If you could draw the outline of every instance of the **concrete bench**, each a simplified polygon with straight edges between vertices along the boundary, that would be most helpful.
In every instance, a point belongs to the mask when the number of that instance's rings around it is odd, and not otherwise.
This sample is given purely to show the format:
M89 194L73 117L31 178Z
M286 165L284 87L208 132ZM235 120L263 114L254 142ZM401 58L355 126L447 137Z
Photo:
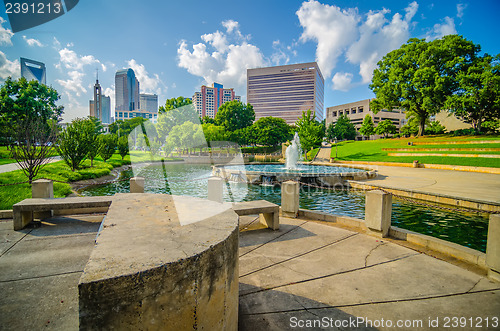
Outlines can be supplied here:
M68 209L90 208L109 207L112 201L112 197L95 196L97 197L83 197L51 198L40 198L26 199L13 205L13 210L14 230L20 230L27 226L31 222L33 221L33 213L37 212Z
M254 201L234 203L233 210L240 216L246 215L259 214L260 222L265 225L269 228L275 230L279 230L279 206L273 203L263 200L258 200Z

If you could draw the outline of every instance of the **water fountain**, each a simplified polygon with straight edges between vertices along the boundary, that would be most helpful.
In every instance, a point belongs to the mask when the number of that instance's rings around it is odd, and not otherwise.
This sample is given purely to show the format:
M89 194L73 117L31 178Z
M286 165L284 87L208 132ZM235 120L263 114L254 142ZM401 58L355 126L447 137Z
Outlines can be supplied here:
M253 184L258 184L266 186L271 186L275 183L290 180L298 181L323 186L332 186L337 187L338 185L345 186L347 180L357 180L376 177L376 171L366 167L354 167L326 165L314 165L299 163L302 159L303 152L298 134L296 132L290 144L285 151L285 164L279 163L253 164L245 165L245 182ZM241 170L232 165L220 165L213 168L213 175L231 180L233 174Z
M293 139L291 143L287 148L285 154L285 168L294 170L297 169L297 163L302 157L302 150L298 133L296 132Z

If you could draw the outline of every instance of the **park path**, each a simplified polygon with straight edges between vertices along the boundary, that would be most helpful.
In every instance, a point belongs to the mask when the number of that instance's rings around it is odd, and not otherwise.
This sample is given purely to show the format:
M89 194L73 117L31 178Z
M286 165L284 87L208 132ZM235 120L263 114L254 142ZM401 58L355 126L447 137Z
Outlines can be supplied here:
M331 145L326 145L328 146L321 146L319 151L315 159L315 161L320 162L329 162L331 153Z
M21 169L19 165L16 163L12 163L8 164L0 165L0 173L10 172L13 171ZM51 158L48 163L51 163L62 160L60 156L56 156Z

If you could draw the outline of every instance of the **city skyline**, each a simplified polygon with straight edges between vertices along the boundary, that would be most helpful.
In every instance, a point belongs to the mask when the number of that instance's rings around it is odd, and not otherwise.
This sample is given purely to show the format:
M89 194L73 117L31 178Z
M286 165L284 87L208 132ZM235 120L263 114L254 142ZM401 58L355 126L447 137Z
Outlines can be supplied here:
M47 84L55 88L62 97L61 104L65 106L64 122L88 114L88 101L91 97L97 68L104 95L111 96L112 110L116 107L114 73L122 68L133 68L141 85L141 93L157 94L159 104L163 105L166 99L182 96L189 97L203 85L209 86L214 82L231 87L246 102L246 69L317 61L325 80L324 109L331 106L375 97L368 87L373 69L385 53L399 47L412 37L434 39L448 34L457 33L482 46L482 51L494 55L500 53L495 34L495 22L500 4L495 1L472 2L386 1L382 4L370 2L338 1L287 1L239 3L218 0L217 4L200 2L188 10L183 3L152 1L145 4L133 0L101 2L82 2L64 16L34 28L13 34L4 9L0 15L0 84L10 75L17 79L20 75L20 57L29 58L45 63ZM99 34L90 33L90 27Z

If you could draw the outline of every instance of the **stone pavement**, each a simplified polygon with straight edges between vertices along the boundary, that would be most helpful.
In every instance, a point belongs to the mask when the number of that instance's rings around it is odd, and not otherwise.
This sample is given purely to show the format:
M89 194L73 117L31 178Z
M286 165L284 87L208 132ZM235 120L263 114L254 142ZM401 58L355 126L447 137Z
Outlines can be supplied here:
M371 320L376 329L387 329L388 323L393 323L393 329L398 329L396 322L411 323L411 327L400 329L415 330L431 329L428 322L438 320L439 328L444 328L447 317L463 317L475 319L483 318L482 329L493 329L491 324L487 328L484 320L500 317L500 284L451 264L384 240L333 226L300 219L280 218L280 230L276 232L263 230L247 231L240 234L240 330L279 330L292 329L299 321L324 319L334 325L363 318ZM356 324L355 328L343 327L332 329L369 329L370 325ZM385 327L379 324L383 318Z
M372 329L363 324L336 328L335 324L357 321L358 317L365 317L376 323L383 321L414 323L407 330L429 330L429 318L443 328L446 317L466 317L482 326L481 330L492 329L492 317L500 318L500 283L495 283L482 276L448 263L387 241L324 223L281 217L280 231L262 230L255 216L243 216L240 223L240 283L239 328L243 330L271 330L302 329L294 326L309 320L325 319L337 329ZM12 231L12 221L0 221L0 330L16 330L50 328L60 330L76 330L78 326L77 284L94 244L94 239L103 215L54 217L39 227L16 232ZM389 329L380 325L375 324L376 329Z
M433 169L387 166L369 166L378 170L378 177L361 181L364 183L372 185L378 185L383 187L417 191L425 193L446 195L469 200L476 200L500 204L500 175L484 173L460 171Z

